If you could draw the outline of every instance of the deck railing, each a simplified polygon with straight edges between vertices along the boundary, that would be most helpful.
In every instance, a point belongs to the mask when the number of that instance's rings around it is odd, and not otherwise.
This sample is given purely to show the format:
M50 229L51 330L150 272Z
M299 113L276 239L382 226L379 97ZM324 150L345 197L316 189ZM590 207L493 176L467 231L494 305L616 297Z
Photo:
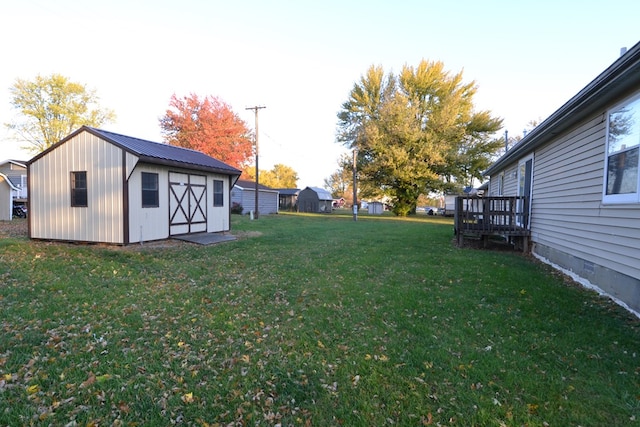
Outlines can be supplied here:
M529 234L529 199L525 197L493 196L489 197L469 196L457 196L454 216L455 224L455 232L460 246L463 242L464 236L469 235L486 238L492 235L500 235L509 237L516 236L523 237L526 245Z

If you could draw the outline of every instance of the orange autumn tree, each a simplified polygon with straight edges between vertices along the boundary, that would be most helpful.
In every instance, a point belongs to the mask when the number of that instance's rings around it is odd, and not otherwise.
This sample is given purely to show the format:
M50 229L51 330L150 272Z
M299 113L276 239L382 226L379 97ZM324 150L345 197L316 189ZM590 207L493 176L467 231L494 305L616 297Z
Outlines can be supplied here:
M208 96L201 99L194 93L179 99L174 93L170 101L170 107L166 112L165 116L159 119L164 141L169 144L199 151L240 169L252 159L253 153L253 145L250 131L245 123L237 114L233 112L230 106L217 97Z

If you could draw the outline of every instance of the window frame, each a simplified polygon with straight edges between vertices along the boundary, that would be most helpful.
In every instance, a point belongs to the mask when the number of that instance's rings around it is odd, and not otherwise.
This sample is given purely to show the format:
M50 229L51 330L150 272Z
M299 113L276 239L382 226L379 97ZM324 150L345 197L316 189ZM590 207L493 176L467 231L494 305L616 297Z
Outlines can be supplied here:
M216 207L224 207L224 181L217 179L213 179L213 206ZM221 186L218 190L217 185Z
M141 208L159 208L159 174L151 172L141 172ZM155 179L155 188L145 188L145 183L148 184L148 182L145 182L145 176L154 177ZM148 203L149 194L153 194L153 203ZM144 196L147 195L147 197Z
M71 207L88 207L88 180L87 171L70 171L70 199ZM78 187L78 183L82 184L82 180L79 180L78 177L84 175L84 187ZM84 195L82 196L78 197L80 195Z
M636 144L627 149L621 149L613 153L609 153L610 124L612 115L618 112L627 105L640 101L640 93L636 93L613 106L607 110L606 114L605 144L604 157L602 199L603 204L621 204L640 203L640 137ZM639 159L636 165L636 185L635 192L629 193L608 194L609 162L612 157L623 153L627 153L635 151ZM639 102L635 110L636 114L636 119L634 125L636 134L640 134L640 104Z

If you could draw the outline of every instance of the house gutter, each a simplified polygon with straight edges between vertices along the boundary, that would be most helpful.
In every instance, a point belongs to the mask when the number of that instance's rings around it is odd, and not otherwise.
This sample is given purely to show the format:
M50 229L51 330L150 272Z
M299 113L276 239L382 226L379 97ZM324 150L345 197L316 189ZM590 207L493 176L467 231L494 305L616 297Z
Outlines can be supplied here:
M517 161L525 155L539 147L551 141L557 136L571 128L593 114L603 114L603 121L606 120L606 112L603 108L622 97L630 91L640 88L640 43L637 43L596 78L578 93L525 136L522 140L486 170L482 175L489 176L501 170L506 166Z

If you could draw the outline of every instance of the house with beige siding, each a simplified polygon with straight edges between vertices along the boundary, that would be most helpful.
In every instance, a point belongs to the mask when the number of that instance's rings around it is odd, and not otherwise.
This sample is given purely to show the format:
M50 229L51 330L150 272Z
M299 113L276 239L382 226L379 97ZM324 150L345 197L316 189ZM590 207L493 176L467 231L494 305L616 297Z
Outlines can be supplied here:
M25 205L27 200L27 169L25 161L13 160L0 161L0 220L12 220L13 205Z
M537 257L566 272L587 286L593 286L634 311L640 311L640 42L619 57L614 63L521 140L487 170L486 175L490 177L489 196L529 196L529 221L531 250Z
M200 152L132 137L84 126L28 162L29 237L35 239L106 243L122 245L164 239L183 234L224 232L230 230L230 191L241 172L235 168Z

